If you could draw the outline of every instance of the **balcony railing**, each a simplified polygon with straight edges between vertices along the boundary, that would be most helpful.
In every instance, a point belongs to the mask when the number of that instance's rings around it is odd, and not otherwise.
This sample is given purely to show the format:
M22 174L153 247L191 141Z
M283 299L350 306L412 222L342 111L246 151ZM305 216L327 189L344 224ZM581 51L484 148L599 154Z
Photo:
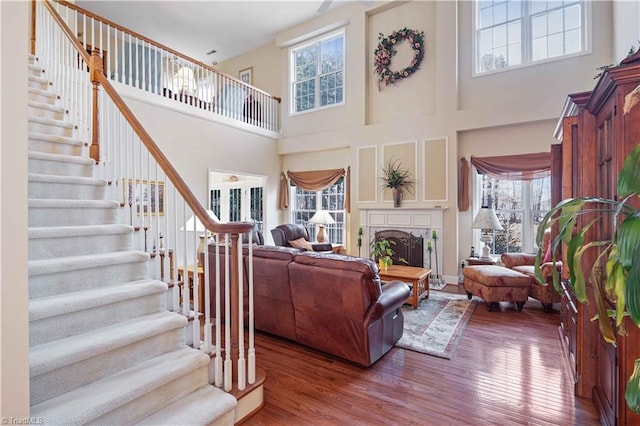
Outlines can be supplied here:
M94 14L71 3L64 1L56 1L54 7L87 53L91 53L96 48L102 60L103 74L110 81L125 84L158 96L168 98L209 112L213 115L226 118L272 132L278 132L279 120L278 114L280 99L242 81L221 72L205 64Z

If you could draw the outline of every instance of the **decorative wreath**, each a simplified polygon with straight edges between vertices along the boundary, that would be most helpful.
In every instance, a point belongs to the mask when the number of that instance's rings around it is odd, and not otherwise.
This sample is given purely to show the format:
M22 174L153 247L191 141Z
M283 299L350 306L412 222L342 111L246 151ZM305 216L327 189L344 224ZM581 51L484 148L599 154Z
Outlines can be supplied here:
M398 31L393 31L390 36L386 37L380 32L378 37L379 42L377 47L374 52L375 60L375 72L378 76L378 87L381 91L381 85L386 86L409 76L418 70L424 55L424 32L411 30L406 27ZM404 40L407 40L415 54L409 66L399 71L393 71L390 69L392 58L397 52L395 47Z

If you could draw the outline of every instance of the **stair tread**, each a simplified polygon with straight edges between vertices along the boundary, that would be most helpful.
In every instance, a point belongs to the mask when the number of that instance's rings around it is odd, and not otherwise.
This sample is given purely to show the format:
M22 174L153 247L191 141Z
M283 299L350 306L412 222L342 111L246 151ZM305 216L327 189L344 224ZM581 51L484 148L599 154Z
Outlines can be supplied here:
M29 182L43 182L56 183L69 184L88 185L103 186L107 184L107 181L105 179L90 177L74 176L58 175L35 173L28 173L28 178Z
M93 357L127 345L146 338L160 334L173 329L183 328L187 322L186 318L178 314L167 311L162 311L93 330L83 333L48 342L31 347L29 356L30 376L34 377Z
M56 98L56 94L48 90L45 90L37 88L29 87L27 92L35 94L52 98Z
M202 387L188 395L169 405L163 409L147 417L136 424L141 425L150 425L209 424L237 406L237 401L232 395L210 385Z
M33 159L62 162L79 164L82 165L95 165L95 160L89 158L73 155L60 154L37 151L28 151L28 158Z
M34 123L45 124L58 127L71 129L75 126L71 123L65 120L60 120L46 117L42 117L30 115L28 119L29 123Z
M108 224L104 225L63 226L41 227L31 227L28 229L29 239L62 238L84 236L109 235L126 234L133 232L133 227L127 225L113 224Z
M99 208L110 209L119 208L119 202L111 200L88 200L66 199L28 199L28 208Z
M28 102L28 106L34 108L50 110L50 111L63 113L65 112L65 108L64 107L59 105L46 103L34 100L29 100Z
M141 297L147 295L161 293L167 291L167 284L163 282L149 279L150 280L138 280L117 285L78 291L33 299L29 300L29 320L34 321L78 311L87 310L99 306L106 305L133 298Z
M62 143L77 146L83 146L84 144L82 141L76 138L66 136L46 134L47 133L34 132L30 131L28 134L28 139L42 140L44 141Z
M39 76L29 75L29 80L34 81L41 83L49 84L49 80L48 79L41 76Z
M94 254L35 260L29 260L29 275L33 276L59 272L64 272L81 269L87 269L117 264L121 264L137 262L147 262L150 256L147 253L135 250L128 250L124 251L112 252Z
M209 357L187 346L167 353L135 365L115 374L74 390L42 402L30 407L30 415L41 418L54 420L64 418L65 424L85 424L118 408L143 395L180 377L189 372L206 365L209 361Z

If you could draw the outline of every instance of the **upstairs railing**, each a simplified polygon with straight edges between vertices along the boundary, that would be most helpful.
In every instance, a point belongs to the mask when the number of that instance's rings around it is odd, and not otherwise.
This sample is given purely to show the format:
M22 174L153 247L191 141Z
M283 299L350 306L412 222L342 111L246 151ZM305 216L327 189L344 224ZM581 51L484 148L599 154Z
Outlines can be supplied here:
M246 83L223 73L203 63L114 23L66 1L56 1L56 9L73 33L84 50L89 53L97 49L102 59L103 73L107 79L134 87L155 95L172 99L212 113L218 116L245 123L272 132L278 132L278 115L280 99Z
M230 392L240 392L256 381L253 316L252 240L244 241L242 234L252 230L254 225L247 223L219 223L210 217L186 184L119 95L103 72L104 61L99 55L99 46L90 57L85 46L76 37L76 32L67 25L57 10L70 11L66 6L45 0L35 2L35 53L62 105L68 110L68 118L75 126L76 136L90 146L87 155L96 160L96 174L108 181L111 198L120 201L120 222L133 226L135 247L149 253L151 277L166 281L171 289L167 307L189 318L187 343L213 357L210 382ZM196 249L201 239L216 241L214 263L209 262L211 246L207 243L201 263ZM249 291L248 324L244 321L244 288ZM209 280L211 268L215 271L215 279Z

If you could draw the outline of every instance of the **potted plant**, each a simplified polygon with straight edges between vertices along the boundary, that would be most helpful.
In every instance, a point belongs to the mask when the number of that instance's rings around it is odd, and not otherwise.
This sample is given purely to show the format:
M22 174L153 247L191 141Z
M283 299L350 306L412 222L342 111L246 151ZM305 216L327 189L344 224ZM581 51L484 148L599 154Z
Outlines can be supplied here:
M391 257L396 253L392 250L391 246L396 244L395 241L383 238L379 238L381 239L374 240L370 243L371 257L378 262L380 270L386 270L393 263Z
M548 213L539 226L537 236L538 247L542 247L542 239L545 229L557 223L558 234L552 240L552 259L555 263L557 250L562 243L566 244L566 255L570 284L578 300L582 303L588 303L589 299L586 287L587 278L594 284L593 298L596 305L600 332L607 342L614 344L616 340L615 333L624 334L623 320L625 316L629 316L636 326L640 326L640 246L640 214L638 198L640 194L640 145L637 145L625 160L617 181L618 200L595 197L588 197L563 200ZM627 383L625 397L628 406L634 413L640 413L640 358L634 362L634 370ZM614 232L611 238L603 238L599 240L586 240L587 231L602 220L614 225ZM589 250L598 249L596 260L589 271L583 270L582 257ZM542 282L541 260L544 255L539 248L535 268L537 278ZM553 268L553 286L560 291L558 270ZM577 219L583 215L587 215L586 226L577 227ZM605 302L605 296L614 303L614 310L608 310ZM615 319L615 330L609 318ZM603 272L601 265L606 265Z
M411 192L412 192L415 181L411 179L411 175L408 170L401 167L398 160L390 159L386 166L382 168L383 174L381 177L385 188L391 188L393 192L394 207L399 207L405 190Z

